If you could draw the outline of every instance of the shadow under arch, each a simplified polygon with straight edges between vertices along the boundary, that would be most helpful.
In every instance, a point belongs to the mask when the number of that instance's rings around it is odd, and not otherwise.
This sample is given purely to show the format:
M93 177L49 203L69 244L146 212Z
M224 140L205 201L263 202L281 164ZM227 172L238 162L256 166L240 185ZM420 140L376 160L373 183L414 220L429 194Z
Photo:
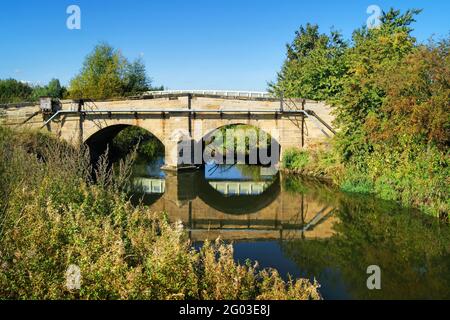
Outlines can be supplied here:
M108 147L108 146L118 134L122 131L127 128L134 127L142 129L146 131L154 137L159 143L165 147L162 141L158 138L150 131L143 127L134 125L126 124L117 124L108 126L97 131L85 140L84 144L88 147L91 157L91 161L96 162L100 156L104 154Z
M237 127L241 126L250 127L261 131L265 133L270 139L271 137L271 142L275 144L274 148L278 151L278 157L272 165L276 165L280 162L281 146L278 140L272 137L270 133L255 125L246 123L244 122L239 121L235 122L232 122L228 124L220 126L209 131L198 141L194 142L198 145L201 144L201 149L203 153L206 146L206 142L214 138L215 134L220 130L225 129L229 127ZM269 150L265 150L265 154L270 157L271 155L271 150L269 147ZM259 152L258 153L258 163L260 163ZM246 157L246 163L248 163L248 157ZM258 145L258 150L260 149Z
M246 195L226 196L215 189L209 184L208 180L204 178L198 179L198 195L201 200L209 206L223 213L239 215L256 213L270 205L277 199L281 191L280 174L278 173L268 188L262 193L258 195Z

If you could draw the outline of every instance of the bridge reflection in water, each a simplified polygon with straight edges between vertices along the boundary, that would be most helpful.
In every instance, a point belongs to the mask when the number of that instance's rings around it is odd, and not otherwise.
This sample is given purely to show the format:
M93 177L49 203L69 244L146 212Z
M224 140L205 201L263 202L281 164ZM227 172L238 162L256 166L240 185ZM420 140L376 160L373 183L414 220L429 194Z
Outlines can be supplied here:
M397 204L370 197L343 194L323 184L278 174L272 175L247 167L236 167L211 170L207 167L204 171L174 176L166 175L165 179L144 180L148 193L144 195L144 201L157 211L166 211L172 221L181 220L188 229L195 248L200 248L205 240L223 239L234 243L234 259L243 265L247 259L258 261L260 268L275 268L286 281L289 273L293 278L304 277L317 280L321 285L321 292L325 299L449 299L450 272L449 267L449 241L448 224L442 224L411 209L400 208ZM367 266L374 264L382 266L386 284L383 290L367 290Z
M138 177L134 179L134 186L140 190L134 197L135 201L140 200L154 211L163 211L167 213L171 221L182 221L187 228L192 241L216 240L219 236L222 240L238 241L308 239L322 239L331 237L334 233L333 226L337 221L333 207L310 194L297 193L288 191L284 185L283 178L280 174L253 177L245 179L230 179L234 174L229 174L222 178L220 174L208 179L208 172L200 171L189 173L184 173L176 175L166 174L165 178L146 178Z

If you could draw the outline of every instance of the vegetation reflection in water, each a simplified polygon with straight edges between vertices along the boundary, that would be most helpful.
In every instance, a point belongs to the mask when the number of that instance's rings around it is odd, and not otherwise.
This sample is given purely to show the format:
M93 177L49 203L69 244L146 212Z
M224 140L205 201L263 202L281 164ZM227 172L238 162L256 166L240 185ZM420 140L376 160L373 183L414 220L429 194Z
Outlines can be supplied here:
M322 183L276 173L268 174L270 170L256 166L222 166L206 165L203 171L175 175L161 174L151 166L147 166L138 161L135 172L141 180L146 173L148 178L164 181L164 193L153 193L150 189L145 195L137 191L133 199L139 199L156 210L167 212L171 220L181 220L188 229L191 239L196 246L201 246L203 240L220 238L235 243L235 258L243 262L247 259L258 260L262 267L273 267L286 276L316 278L322 285L321 291L325 298L383 299L450 298L450 231L449 226L413 210L401 208L392 203L369 197L341 193ZM231 183L264 183L264 190L255 194L224 193L222 187L217 187L218 182ZM382 271L382 290L367 290L367 268L371 265L379 265Z

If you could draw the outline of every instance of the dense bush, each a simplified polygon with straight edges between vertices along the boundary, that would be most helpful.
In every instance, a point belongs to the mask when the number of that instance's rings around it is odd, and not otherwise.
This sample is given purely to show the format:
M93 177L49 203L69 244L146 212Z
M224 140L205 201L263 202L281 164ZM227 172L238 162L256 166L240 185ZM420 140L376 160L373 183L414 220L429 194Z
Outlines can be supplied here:
M309 154L307 151L294 149L289 149L284 153L283 162L284 167L288 169L295 170L301 170L305 169L307 165L308 165L310 160L309 158Z
M45 134L33 132L16 132L0 127L0 245L0 299L316 299L320 298L318 284L302 279L285 283L275 271L258 271L255 264L238 265L233 261L233 248L220 242L206 243L199 252L193 249L185 231L180 223L170 223L164 215L150 212L144 206L132 207L121 190L125 189L130 166L128 162L122 162L120 172L113 176L103 157L95 171L95 179L88 178L92 171L89 164L89 156L82 151L77 151ZM81 273L81 286L79 290L66 286L66 273L70 265L79 266Z

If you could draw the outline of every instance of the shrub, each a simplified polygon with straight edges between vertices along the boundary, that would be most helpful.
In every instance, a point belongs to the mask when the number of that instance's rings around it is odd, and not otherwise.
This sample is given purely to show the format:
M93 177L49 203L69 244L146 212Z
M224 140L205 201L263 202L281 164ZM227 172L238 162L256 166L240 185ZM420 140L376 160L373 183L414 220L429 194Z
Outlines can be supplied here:
M283 158L283 167L290 170L296 170L300 171L304 169L309 163L309 156L308 152L303 150L297 149L289 149L284 153Z

